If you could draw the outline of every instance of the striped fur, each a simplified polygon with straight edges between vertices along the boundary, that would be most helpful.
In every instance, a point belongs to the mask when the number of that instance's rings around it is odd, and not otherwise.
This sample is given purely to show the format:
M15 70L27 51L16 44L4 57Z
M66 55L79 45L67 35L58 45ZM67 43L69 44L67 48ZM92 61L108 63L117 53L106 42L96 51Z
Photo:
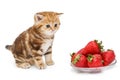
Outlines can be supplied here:
M52 47L54 36L54 35L59 28L60 25L59 16L61 13L51 12L38 12L40 13L36 13L34 17L35 22L33 26L28 29L20 34L16 39L12 45L6 45L6 48L11 51L15 59L16 65L21 68L28 68L32 66L32 65L36 65L36 67L40 68L38 69L42 69L46 68L46 64L49 65L53 65L54 63L52 59ZM45 57L45 63L42 58L43 54Z

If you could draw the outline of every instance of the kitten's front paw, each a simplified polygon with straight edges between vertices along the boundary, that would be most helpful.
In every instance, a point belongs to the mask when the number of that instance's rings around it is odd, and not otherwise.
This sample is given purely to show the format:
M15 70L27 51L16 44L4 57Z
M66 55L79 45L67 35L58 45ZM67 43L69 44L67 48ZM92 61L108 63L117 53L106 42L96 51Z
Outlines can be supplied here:
M45 63L49 66L52 65L54 65L54 61L49 61Z
M20 68L27 69L31 67L32 66L28 63L17 63L16 66Z
M46 64L42 63L37 66L39 69L45 69L46 68Z

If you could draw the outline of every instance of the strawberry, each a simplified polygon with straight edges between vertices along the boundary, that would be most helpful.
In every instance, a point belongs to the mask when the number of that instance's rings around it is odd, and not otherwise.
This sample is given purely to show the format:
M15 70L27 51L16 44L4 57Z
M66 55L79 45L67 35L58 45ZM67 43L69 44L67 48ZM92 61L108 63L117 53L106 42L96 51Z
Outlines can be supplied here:
M72 62L73 60L76 56L78 54L82 54L82 52L84 48L80 49L79 52L75 53L73 52L71 55L72 58L71 59Z
M103 66L102 60L102 56L99 54L95 54L91 55L88 55L87 61L88 59L88 67L99 67Z
M91 41L87 44L82 52L82 54L86 55L87 56L89 54L98 54L103 50L102 41L99 42L99 44L97 40L93 40L95 41Z
M78 54L83 54L84 56L83 50L84 52L84 48L80 49L77 53Z
M71 60L72 64L76 66L77 67L87 67L87 59L84 55L80 54L76 54L78 53L74 54Z
M102 52L102 56L104 61L104 66L106 66L110 64L114 59L115 61L115 55L114 51L109 49L109 50Z

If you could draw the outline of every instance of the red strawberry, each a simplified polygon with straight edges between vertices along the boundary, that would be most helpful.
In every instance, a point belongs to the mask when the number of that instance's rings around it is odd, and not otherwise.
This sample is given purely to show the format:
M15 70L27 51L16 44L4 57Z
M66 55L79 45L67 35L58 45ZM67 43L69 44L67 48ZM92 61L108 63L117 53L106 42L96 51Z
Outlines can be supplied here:
M76 53L73 52L71 55L71 61L73 61L73 60L76 56L78 54L82 54L82 52L84 48L80 49L82 50L78 50L80 51Z
M87 59L84 55L80 54L76 54L72 57L71 61L72 60L71 62L73 62L71 63L77 67L87 67Z
M88 55L88 59L87 57L88 61L88 67L99 67L103 66L102 60L102 56L99 54L95 54L93 55Z
M92 41L91 41L87 44L82 52L83 54L87 56L89 54L98 54L102 51L100 50L103 50L103 46L101 45L102 43L102 41L98 43L98 41L96 40Z
M108 50L104 52L102 52L102 56L104 61L104 66L106 66L110 64L114 59L115 61L115 54L113 50Z
M78 54L82 54L85 55L83 53L84 49L83 47L82 49L81 49L76 53Z

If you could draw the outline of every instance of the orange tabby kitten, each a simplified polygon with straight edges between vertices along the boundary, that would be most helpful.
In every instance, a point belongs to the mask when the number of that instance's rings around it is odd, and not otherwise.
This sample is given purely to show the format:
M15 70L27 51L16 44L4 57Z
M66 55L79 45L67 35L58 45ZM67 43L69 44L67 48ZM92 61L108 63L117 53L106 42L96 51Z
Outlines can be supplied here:
M60 24L59 15L63 14L62 13L50 12L38 12L40 13L36 13L34 17L35 22L33 26L28 29L20 34L16 39L12 45L6 45L6 48L10 50L12 52L15 59L16 65L21 68L28 68L35 64L39 69L43 69L46 68L46 63L49 67L49 65L53 65L54 63L52 59L52 46L55 32L59 29ZM45 63L42 58L43 54L45 57Z

